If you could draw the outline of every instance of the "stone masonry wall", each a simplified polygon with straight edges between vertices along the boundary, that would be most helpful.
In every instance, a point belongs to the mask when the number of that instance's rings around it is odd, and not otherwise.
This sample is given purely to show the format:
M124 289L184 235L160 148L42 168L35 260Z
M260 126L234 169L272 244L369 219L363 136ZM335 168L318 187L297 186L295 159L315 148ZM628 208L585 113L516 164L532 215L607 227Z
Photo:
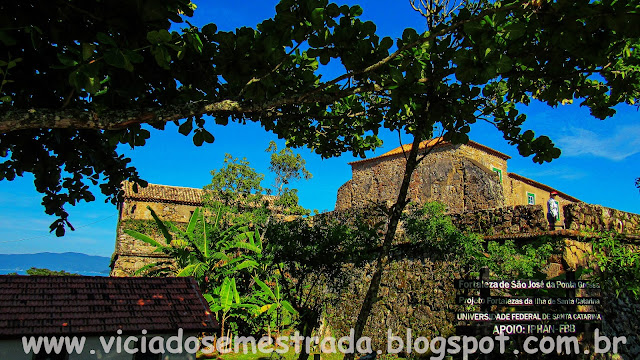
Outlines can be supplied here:
M619 233L636 234L640 234L640 215L601 206L583 203L566 204L563 209L565 220L565 225L567 229L578 230L592 229L596 231L615 231Z
M486 235L521 234L538 232L548 230L548 225L542 205L518 205L492 209L486 209L461 213L451 214L452 221L458 228L463 230Z
M461 306L455 304L454 280L459 277L462 272L455 263L433 261L421 254L404 260L390 262L385 269L379 294L380 299L374 306L363 335L372 339L374 349L386 350L387 328L397 335L405 334L407 328L412 329L414 337L423 336L430 338L437 336L449 336L455 334L455 311L461 311ZM331 330L323 335L339 337L349 334L349 329L353 328L375 268L374 264L370 263L361 268L346 265L343 270L347 273L348 281L339 289L337 302L327 307L324 317L325 327Z
M151 224L155 224L150 212L147 207L151 207L158 216L164 221L171 221L175 223L187 223L196 207L192 205L176 204L157 202L137 201L127 200L122 206L116 237L116 247L111 268L110 276L129 276L133 275L135 271L148 264L156 262L165 258L162 254L154 253L155 247L130 236L122 231L132 222L137 222ZM160 234L152 234L147 230L140 231L161 241L162 237Z
M445 147L435 149L415 170L411 180L408 197L414 202L420 204L432 201L438 201L447 205L449 212L456 212L499 207L504 206L503 188L498 175L477 161L468 157L459 155L454 151ZM354 207L358 208L370 206L372 202L392 203L396 200L404 170L406 160L402 154L382 158L353 164L353 178L339 189L336 205L336 211Z
M371 338L374 351L378 349L386 350L387 331L391 330L392 334L404 338L407 329L411 329L413 337L424 336L430 339L436 336L446 337L455 335L455 312L471 310L455 303L457 291L454 287L455 280L464 276L464 270L456 263L432 258L429 254L424 254L407 251L403 253L395 253L393 259L385 268L379 295L380 300L375 303L363 335ZM323 336L345 337L354 325L374 271L375 263L369 263L359 268L349 265L342 269L347 275L340 289L335 289L337 300L328 303L324 316ZM603 304L596 308L582 311L594 311L602 313L604 318L602 325L606 336L627 336L627 344L622 347L620 355L597 359L614 359L633 360L640 359L640 339L636 336L640 328L640 304L630 299L616 298L612 290L602 292ZM559 255L551 257L543 270L548 278L553 278L579 266L594 268L595 262L591 254L591 243L568 238L564 238L564 251ZM591 359L587 354L577 359Z

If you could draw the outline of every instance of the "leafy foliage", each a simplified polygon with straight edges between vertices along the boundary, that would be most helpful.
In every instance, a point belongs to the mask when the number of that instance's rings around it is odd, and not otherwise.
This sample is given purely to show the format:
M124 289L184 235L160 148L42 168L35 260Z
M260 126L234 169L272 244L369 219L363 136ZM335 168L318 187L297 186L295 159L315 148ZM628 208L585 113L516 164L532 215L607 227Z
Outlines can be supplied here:
M263 274L261 261L263 249L260 234L240 225L228 225L221 221L224 217L220 215L224 208L218 208L218 213L210 218L217 221L209 224L201 209L195 209L184 232L171 223L161 221L149 207L149 209L163 235L164 240L158 240L130 229L124 230L128 235L156 247L156 251L168 255L169 259L147 265L138 270L135 274L144 274L148 276L194 276L211 308L221 323L223 335L228 320L233 316L246 319L261 314L261 304L256 302L258 295L251 290L254 277L258 274Z
M27 275L34 276L80 276L80 274L74 273L70 273L64 270L58 271L51 270L44 268L38 268L32 267L26 271Z
M307 146L325 158L348 152L358 156L382 144L377 135L380 128L409 133L421 139L429 137L435 125L452 143L466 143L471 125L480 119L494 124L510 144L517 145L521 154L543 163L561 155L549 137L522 128L527 117L515 107L537 100L553 106L577 101L599 119L614 115L617 103L638 104L640 25L634 20L640 5L637 0L615 1L430 1L425 12L427 32L406 29L397 40L377 34L375 23L360 20L361 6L342 6L323 0L281 0L274 16L251 28L243 27L231 32L219 31L214 23L198 28L187 24L179 31L170 30L194 12L189 0L109 1L55 0L44 5L34 0L7 2L0 5L1 103L0 178L10 180L26 172L34 174L36 189L43 194L46 212L60 218L52 227L60 236L68 225L64 205L94 200L86 183L102 182L101 191L115 202L120 194L117 186L123 179L142 183L136 171L116 151L117 144L144 145L151 134L140 126L145 122L162 130L167 121L176 121L182 134L192 136L195 146L215 140L205 126L207 122L256 121L294 147ZM320 75L329 62L342 65L342 75L325 81Z
M431 255L435 259L444 259L457 262L468 268L470 272L478 273L481 267L488 267L495 276L503 278L512 278L517 277L536 278L541 276L540 270L546 265L550 256L559 252L559 244L548 238L542 238L532 243L516 245L511 239L502 242L494 241L484 241L479 235L460 231L444 213L445 205L438 203L429 203L420 208L415 208L405 216L405 223L406 235L411 242L418 245L420 249Z
M297 189L292 189L287 186L293 181L302 180L300 179L308 180L312 178L312 174L305 167L306 162L300 154L294 154L291 148L285 147L279 151L275 142L271 141L266 151L271 153L270 165L269 170L275 174L274 187L275 191L273 192L277 198L273 205L279 206L287 212L285 213L293 214L308 215L310 212L298 205L298 200Z
M255 171L246 159L233 158L230 154L225 154L224 165L220 170L211 170L212 178L211 183L205 186L204 190L210 190L205 196L206 206L210 208L224 207L223 211L214 212L224 217L223 221L244 224L252 223L259 224L265 223L269 215L268 204L263 197L263 188L261 183L265 176Z
M621 235L616 233L602 233L592 241L593 249L599 270L592 273L603 288L614 290L617 296L630 296L636 300L640 299L640 252L637 245L624 242Z

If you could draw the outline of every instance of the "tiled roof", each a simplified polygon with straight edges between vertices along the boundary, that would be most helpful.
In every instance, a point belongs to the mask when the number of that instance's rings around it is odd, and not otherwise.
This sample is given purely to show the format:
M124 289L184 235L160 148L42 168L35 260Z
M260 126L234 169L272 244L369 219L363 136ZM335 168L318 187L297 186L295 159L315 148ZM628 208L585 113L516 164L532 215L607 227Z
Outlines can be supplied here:
M349 163L351 165L370 161L376 159L384 158L403 153L404 152L408 153L412 149L412 144L405 144L381 155L376 157L365 159L360 160ZM490 154L506 160L510 159L510 156L495 150L486 146L470 140L465 145L476 148ZM419 150L423 150L429 147L438 146L436 147L442 146L451 145L451 143L443 140L439 137L428 140L422 141L419 146Z
M540 183L536 181L522 176L515 173L508 173L508 177L509 177L515 180L520 181L548 192L554 191L558 192L559 196L573 202L583 202L578 199L565 193L551 187L547 185Z
M208 192L203 189L153 184L149 183L147 187L138 186L138 192L134 191L133 186L134 182L123 182L122 186L124 193L124 198L130 200L181 204L198 206L202 206L204 201L203 197ZM261 200L271 204L276 200L276 196L270 195L263 195Z
M0 280L0 339L28 335L46 335L50 336L70 334L95 335L105 334L110 335L120 329L125 333L141 334L143 328L150 333L175 333L180 327L185 331L211 331L219 326L211 317L207 303L202 296L194 279L188 277L166 278L60 276L17 276L1 275Z
M132 182L123 182L124 199L146 200L164 202L179 203L193 205L202 205L205 191L201 189L182 187L150 184L146 187L138 186L138 192L134 191Z

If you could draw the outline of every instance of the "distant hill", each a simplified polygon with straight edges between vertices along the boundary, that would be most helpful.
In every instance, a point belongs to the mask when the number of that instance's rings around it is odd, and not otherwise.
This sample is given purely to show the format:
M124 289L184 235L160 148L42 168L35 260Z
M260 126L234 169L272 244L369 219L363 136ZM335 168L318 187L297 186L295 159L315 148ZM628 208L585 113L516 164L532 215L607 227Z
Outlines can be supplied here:
M0 254L0 274L5 274L15 272L19 274L26 274L26 270L32 267L40 268L44 268L57 271L64 270L68 272L91 276L109 276L109 271L110 257L95 256L72 252L60 253L53 253L45 252L34 254Z

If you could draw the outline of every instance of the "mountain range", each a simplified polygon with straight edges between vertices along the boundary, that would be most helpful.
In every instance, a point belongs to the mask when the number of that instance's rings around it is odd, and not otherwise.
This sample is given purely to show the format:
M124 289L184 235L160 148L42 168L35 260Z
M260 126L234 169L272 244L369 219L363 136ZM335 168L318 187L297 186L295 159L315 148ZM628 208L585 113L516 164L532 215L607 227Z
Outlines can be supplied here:
M68 272L91 276L109 276L109 270L110 258L106 257L89 255L75 252L55 253L44 252L33 254L0 254L0 274L16 273L24 275L29 268L33 267L59 271L64 270Z

